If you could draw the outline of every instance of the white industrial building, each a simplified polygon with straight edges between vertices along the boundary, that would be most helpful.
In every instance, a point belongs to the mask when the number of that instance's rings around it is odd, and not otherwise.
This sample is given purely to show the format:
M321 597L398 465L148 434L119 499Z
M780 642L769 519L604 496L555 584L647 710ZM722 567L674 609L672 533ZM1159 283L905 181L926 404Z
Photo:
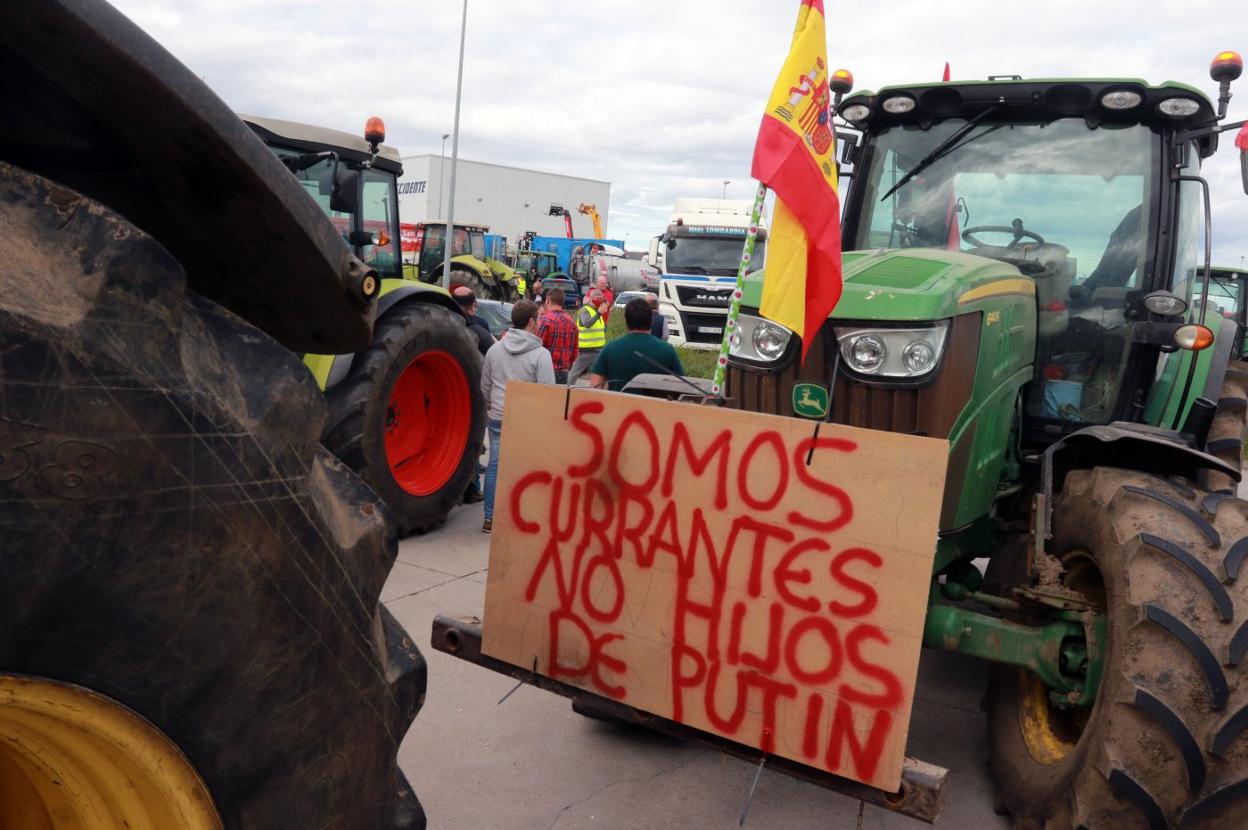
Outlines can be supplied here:
M488 225L491 232L505 236L513 245L527 230L546 236L564 236L565 228L563 217L549 215L552 203L561 204L571 212L576 237L593 237L593 226L589 216L577 213L577 207L582 203L594 205L599 213L605 236L610 239L608 220L610 189L609 182L488 163L464 160L460 158L457 167L454 218L456 223ZM404 174L398 186L401 219L405 223L445 220L450 196L450 158L435 154L403 157Z

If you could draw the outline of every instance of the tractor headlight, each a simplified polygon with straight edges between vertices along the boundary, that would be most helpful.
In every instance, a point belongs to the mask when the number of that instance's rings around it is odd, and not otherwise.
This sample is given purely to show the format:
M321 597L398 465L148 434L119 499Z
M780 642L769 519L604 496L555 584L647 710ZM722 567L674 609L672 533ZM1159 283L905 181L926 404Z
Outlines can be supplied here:
M865 122L871 117L871 111L869 107L863 104L851 104L843 109L840 113L845 120L855 124L860 124Z
M1101 103L1104 108L1116 111L1128 110L1140 105L1143 99L1139 92L1127 89L1121 89L1105 93L1101 98Z
M738 318L736 328L730 339L730 353L732 357L756 362L771 363L780 359L788 349L793 332L781 325L757 316L741 313Z
M1174 118L1185 118L1196 114L1200 108L1199 102L1191 98L1181 96L1164 99L1157 105L1157 109L1166 116Z
M836 326L835 332L844 364L851 371L868 376L913 380L922 378L932 373L939 364L947 332L947 323L943 321L929 327L900 329L890 328L867 328L851 326Z
M882 104L882 109L887 112L893 114L903 114L912 111L916 105L915 99L909 95L899 94L885 99Z
M875 334L865 334L853 338L847 355L851 366L858 371L866 373L874 373L882 366L887 356L887 349L882 339Z

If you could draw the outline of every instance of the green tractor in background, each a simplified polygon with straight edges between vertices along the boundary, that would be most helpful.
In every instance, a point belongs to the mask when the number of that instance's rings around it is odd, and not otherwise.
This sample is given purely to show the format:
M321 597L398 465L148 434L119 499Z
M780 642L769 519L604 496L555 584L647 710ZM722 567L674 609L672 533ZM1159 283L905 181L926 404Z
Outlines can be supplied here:
M396 183L403 170L398 151L384 145L384 126L378 118L370 119L363 138L339 131L268 118L240 117L279 156L333 223L355 255L377 272L380 282L373 338L367 350L352 354L304 354L302 358L326 396L331 413L322 440L328 449L358 473L391 508L400 533L423 532L442 524L475 476L484 435L486 408L480 390L481 357L461 309L443 288L403 278Z
M1224 266L1214 266L1211 270L1208 296L1211 303L1211 311L1215 311L1225 318L1233 319L1238 326L1235 344L1232 351L1239 358L1248 357L1246 351L1245 336L1248 331L1248 271Z
M456 224L452 240L451 281L452 285L463 285L473 290L478 297L513 302L523 294L523 275L497 259L488 256L485 241L488 226ZM445 261L446 223L420 223L416 230L419 258L417 264L417 279L427 283L441 284Z
M548 252L543 252L530 249L522 249L516 252L514 268L516 274L525 280L527 287L526 295L532 295L536 292L535 283L550 277L563 277L567 276L559 269L556 254Z
M996 80L895 86L845 97L838 113L863 135L844 155L854 169L842 219L844 295L801 363L799 338L758 314L763 273L749 278L728 374L730 407L949 439L950 452L924 645L993 662L987 705L997 804L1020 829L1248 827L1248 584L1248 503L1236 497L1248 411L1248 364L1242 362L1241 314L1225 317L1214 308L1220 279L1209 279L1208 190L1199 168L1217 149L1233 81L1243 69L1238 54L1222 53L1210 69L1221 90L1217 107L1193 87L1133 80Z

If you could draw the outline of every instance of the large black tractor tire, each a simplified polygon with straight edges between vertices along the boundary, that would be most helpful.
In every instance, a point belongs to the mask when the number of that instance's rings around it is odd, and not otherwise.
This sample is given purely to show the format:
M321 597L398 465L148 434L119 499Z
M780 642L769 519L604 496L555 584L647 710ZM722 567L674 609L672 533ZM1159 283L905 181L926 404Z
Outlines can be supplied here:
M1108 621L1107 650L1099 693L1091 711L1052 707L1043 686L1030 672L995 668L989 697L990 761L998 789L997 804L1020 830L1159 830L1170 827L1203 830L1231 830L1248 826L1248 685L1239 677L1248 642L1248 575L1239 574L1248 550L1248 502L1180 480L1167 480L1117 468L1070 472L1054 505L1054 535L1050 549L1064 565L1063 582L1105 609Z
M347 378L326 393L331 416L324 437L325 446L360 475L389 506L402 535L429 531L443 524L451 510L460 503L471 480L476 476L486 423L486 405L480 388L481 354L461 315L431 304L408 302L393 307L377 322L371 347L357 356Z
M46 677L86 687L136 710L175 744L202 778L226 828L423 828L424 815L396 765L396 751L425 694L425 665L419 651L377 599L397 551L383 507L361 481L319 445L324 401L300 361L262 332L186 289L183 269L157 242L99 204L39 177L0 163L0 673Z
M1235 469L1243 469L1244 438L1248 437L1248 362L1233 360L1228 366L1219 395L1217 411L1209 433L1206 448L1209 453L1232 465ZM1208 476L1208 486L1213 490L1228 490L1233 492L1237 484L1224 474L1211 472Z
M486 282L477 272L461 267L453 267L451 271L450 280L452 286L464 286L472 290L478 299L501 299L495 286Z

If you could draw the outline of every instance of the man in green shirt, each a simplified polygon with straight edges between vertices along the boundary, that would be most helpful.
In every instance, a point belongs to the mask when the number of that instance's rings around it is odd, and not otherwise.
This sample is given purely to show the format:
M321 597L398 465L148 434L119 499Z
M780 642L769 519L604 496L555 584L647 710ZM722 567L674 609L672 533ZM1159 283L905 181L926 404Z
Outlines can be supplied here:
M638 374L671 372L678 375L683 374L683 369L675 348L650 334L653 312L647 301L641 297L628 302L624 309L625 322L628 333L608 343L594 362L589 379L591 387L619 391Z

